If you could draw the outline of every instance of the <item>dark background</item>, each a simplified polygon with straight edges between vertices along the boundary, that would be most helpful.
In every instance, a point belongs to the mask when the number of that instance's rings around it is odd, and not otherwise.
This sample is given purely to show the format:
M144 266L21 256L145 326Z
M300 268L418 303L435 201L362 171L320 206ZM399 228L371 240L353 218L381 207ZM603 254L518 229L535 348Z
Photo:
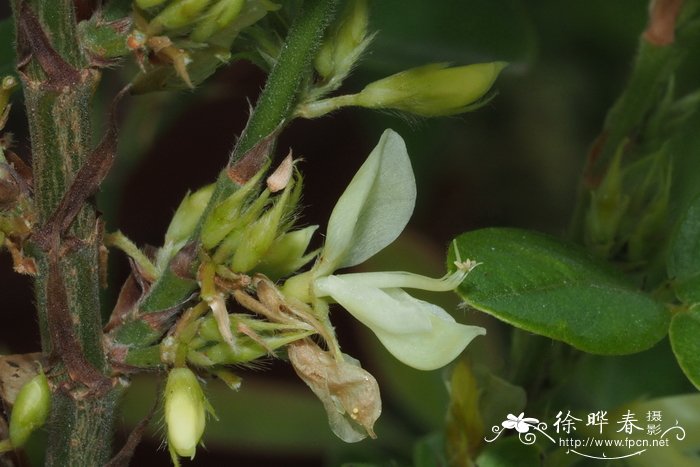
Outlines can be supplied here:
M342 90L355 92L368 82L409 67L443 60L458 65L491 60L506 60L512 63L495 84L499 95L484 108L463 116L430 120L408 118L356 109L343 110L320 120L294 122L282 135L277 149L279 157L292 148L306 177L301 224L319 224L323 227L335 202L384 129L390 126L405 137L418 182L418 205L405 236L374 264L385 269L401 269L405 264L440 276L447 243L461 232L487 226L517 226L563 235L569 221L587 148L598 132L607 109L622 88L646 17L647 2L640 0L528 0L448 0L433 2L392 0L373 3L372 27L380 31L373 47ZM110 229L120 229L139 245L160 245L171 215L185 193L214 180L245 123L249 107L264 83L264 74L249 63L240 62L223 69L196 91L132 97L124 105L119 161L97 200ZM385 419L402 434L382 443L367 441L345 452L326 427L320 406L284 362L268 363L266 372L243 369L244 387L238 395L214 387L210 390L223 398L222 422L210 422L211 437L205 438L208 448L198 450L197 465L318 465L363 457L377 449L400 460L411 454L405 443L437 427L447 395L435 396L413 412L406 409L412 395L400 392L372 353L383 351L339 309L334 315L345 350L363 360L375 373L385 394ZM0 289L2 293L0 351L13 354L39 350L29 279L12 273L8 254L0 253ZM503 333L495 322L469 313L463 321L487 323L490 339L476 348L486 360L502 365ZM143 381L131 391L125 423L128 428L144 413L155 395L151 382ZM98 95L95 117L96 136L103 121L105 104L126 80L125 72L107 71ZM169 465L167 450L154 453L162 438L162 422L157 422L154 439L141 445L133 465ZM30 155L19 95L7 130L16 133L16 151L28 160ZM105 314L127 272L126 261L117 253L111 255L112 286L105 294ZM429 375L404 374L409 393L420 394L423 386L441 388L440 372ZM277 391L290 396L292 402L273 413L270 399ZM308 418L293 418L313 409Z

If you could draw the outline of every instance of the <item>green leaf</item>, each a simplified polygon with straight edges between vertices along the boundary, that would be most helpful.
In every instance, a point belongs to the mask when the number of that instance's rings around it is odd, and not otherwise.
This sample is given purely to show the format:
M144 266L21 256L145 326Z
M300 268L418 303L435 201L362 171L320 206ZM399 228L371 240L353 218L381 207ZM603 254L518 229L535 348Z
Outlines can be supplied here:
M12 17L0 20L0 77L9 74L15 74L15 69L16 59L14 45L14 27Z
M483 264L474 269L460 286L458 292L468 305L485 312L519 328L565 342L579 349L592 353L613 355L638 352L652 346L665 335L670 317L664 306L631 286L624 278L580 248L542 234L515 229L490 228L462 234L455 240L462 260L469 258ZM450 250L450 265L455 258L454 249Z
M700 390L700 309L695 308L687 312L679 312L672 319L669 331L670 342L674 353L681 368L691 382Z
M680 219L670 242L667 264L668 277L672 280L674 289L679 299L688 303L700 303L700 197L696 197L689 205L687 209Z

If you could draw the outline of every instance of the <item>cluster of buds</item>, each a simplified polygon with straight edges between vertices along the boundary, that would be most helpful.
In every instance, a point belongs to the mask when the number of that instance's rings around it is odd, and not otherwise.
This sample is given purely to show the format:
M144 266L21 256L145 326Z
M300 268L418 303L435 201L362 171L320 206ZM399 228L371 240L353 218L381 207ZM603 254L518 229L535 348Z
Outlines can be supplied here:
M134 89L137 93L169 87L174 88L185 86L192 87L207 78L221 65L232 60L231 47L238 36L266 16L268 12L278 10L281 6L269 0L134 0L133 21L135 26L127 38L127 46L135 53L143 73L135 80Z
M259 187L264 169L259 172L239 189L215 207L202 225L201 240L204 249L211 252L214 263L228 263L232 271L239 273L261 272L276 280L295 271L314 258L315 254L305 254L315 227L291 231L302 190L302 179L294 165L291 153L266 180L265 187L261 192Z
M672 180L668 152L664 146L633 164L623 164L624 144L619 147L599 185L591 191L590 200L584 223L584 241L588 247L600 257L625 261L632 265L637 265L648 261L657 249L656 245L663 240L670 199Z
M325 405L333 433L350 443L374 435L373 426L382 409L376 380L353 358L341 352L330 318L330 303L337 303L372 330L385 347L399 360L417 369L430 370L444 366L458 356L473 338L486 332L483 328L460 324L442 308L410 296L403 288L443 291L454 290L477 264L458 260L456 272L435 279L404 272L384 272L339 274L335 271L362 263L396 239L407 223L415 203L416 190L414 177L403 139L389 129L357 173L331 214L323 248L307 253L311 237L317 226L294 230L295 215L301 192L301 178L289 156L262 184L264 168L210 210L202 220L205 204L211 199L211 186L187 196L177 211L156 261L156 270L161 270L190 236L200 221L199 302L185 311L161 345L161 360L176 367L181 374L186 364L214 372L223 365L251 363L285 349L296 372ZM189 457L202 432L190 430L193 442L170 452ZM313 334L320 337L326 349L308 338ZM195 410L198 418L189 425L199 426L202 409ZM305 272L299 270L315 258L315 264ZM169 435L171 445L176 443L175 437Z

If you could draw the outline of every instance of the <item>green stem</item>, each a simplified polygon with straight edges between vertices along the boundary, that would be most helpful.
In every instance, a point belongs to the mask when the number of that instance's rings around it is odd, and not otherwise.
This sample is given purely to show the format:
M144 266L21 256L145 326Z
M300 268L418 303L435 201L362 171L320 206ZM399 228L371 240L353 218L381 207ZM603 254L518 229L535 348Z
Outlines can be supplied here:
M145 275L152 280L157 277L157 272L155 267L149 258L127 237L121 232L121 231L117 231L104 236L104 242L105 246L110 246L119 249L132 259L139 267L143 273Z
M36 52L23 70L22 76L31 138L34 181L34 201L39 216L38 225L44 225L55 210L75 175L91 151L90 101L100 77L97 71L85 68L76 37L76 23L72 0L34 0L25 2L36 17L43 31L33 30L25 33L34 37L45 36L68 70L73 69L79 78L69 85L57 84ZM73 385L62 364L58 363L50 373L54 389L52 411L49 421L49 434L46 465L94 466L104 464L111 454L112 424L115 402L119 389L100 395L78 394L82 388L62 389ZM99 296L98 253L99 240L94 207L85 205L70 228L70 235L76 239L75 247L60 254L59 266L71 316L72 331L82 351L82 359L100 370L106 370L106 360L103 353ZM48 286L49 262L48 253L34 245L29 246L37 265L35 291L42 345L45 354L51 355L56 347L48 330L53 326L65 326L65 323L51 323L57 319L49 313L50 300ZM14 0L12 5L18 24L22 1ZM63 355L54 355L60 363Z
M311 102L303 105L298 109L297 114L300 117L310 119L319 117L343 107L356 105L358 94L354 94L350 95L343 95Z
M235 162L260 141L293 116L293 112L303 90L303 85L311 74L313 61L318 50L325 30L333 18L339 0L307 0L291 27L286 42L282 48L277 61L268 78L267 84L243 133L231 156L230 161Z
M287 40L280 53L275 66L268 77L267 83L249 120L247 125L230 157L230 164L239 160L259 142L292 119L296 105L304 89L304 85L312 70L312 62L318 49L325 30L332 19L339 0L307 0L291 27ZM142 311L148 313L170 308L183 302L196 289L196 283L178 276L167 267L162 276L153 286L141 306ZM202 218L205 219L211 209L239 187L227 176L227 171L223 170L217 179L216 188ZM197 241L202 222L190 238ZM141 342L142 346L153 342Z

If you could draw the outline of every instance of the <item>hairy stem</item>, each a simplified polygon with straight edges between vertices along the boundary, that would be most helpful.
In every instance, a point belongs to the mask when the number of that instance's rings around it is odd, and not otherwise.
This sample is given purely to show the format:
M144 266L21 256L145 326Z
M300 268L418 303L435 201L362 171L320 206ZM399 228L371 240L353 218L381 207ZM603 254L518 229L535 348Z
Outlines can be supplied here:
M35 285L36 299L43 351L55 362L49 373L54 391L46 461L47 465L91 466L104 464L111 454L112 422L118 390L94 392L76 380L67 365L70 361L94 370L106 371L102 340L99 296L98 253L100 239L94 207L84 205L69 229L71 247L63 249L54 256L53 268L49 252L35 243L29 247L38 267ZM47 225L75 176L91 152L91 132L89 114L91 98L100 76L96 70L86 68L76 37L76 23L72 0L14 0L12 4L17 26L18 55L31 136L34 183L34 199L39 218L39 229ZM56 293L65 301L60 308L69 312L69 321L56 312ZM54 342L57 335L69 337L70 342ZM73 350L70 356L61 354L62 349Z

